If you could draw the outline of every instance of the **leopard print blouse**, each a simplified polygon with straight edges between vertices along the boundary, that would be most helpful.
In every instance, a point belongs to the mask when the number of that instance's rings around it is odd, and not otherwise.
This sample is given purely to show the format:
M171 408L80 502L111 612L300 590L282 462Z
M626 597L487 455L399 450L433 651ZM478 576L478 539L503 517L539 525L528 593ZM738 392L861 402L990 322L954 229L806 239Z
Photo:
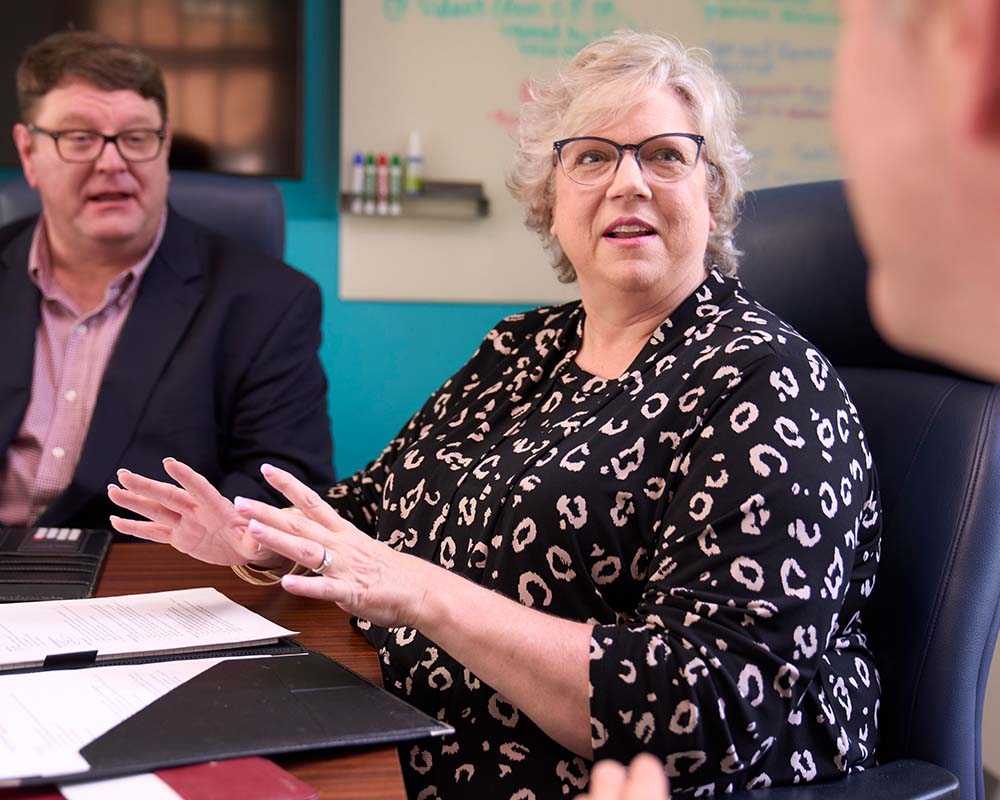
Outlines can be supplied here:
M594 623L590 653L591 733L595 757L628 760L642 750L662 757L676 795L708 796L728 790L828 779L874 763L879 689L877 671L864 637L861 610L873 588L879 555L880 514L876 478L858 414L831 365L808 341L750 297L737 280L714 274L664 321L622 377L606 381L575 365L585 313L579 302L512 315L490 332L470 362L438 390L374 463L328 491L329 503L369 534L527 605L564 618ZM380 653L385 687L456 728L456 736L400 747L409 793L413 797L536 800L575 796L588 782L590 764L548 739L519 709L413 628L382 629L360 619L357 624Z

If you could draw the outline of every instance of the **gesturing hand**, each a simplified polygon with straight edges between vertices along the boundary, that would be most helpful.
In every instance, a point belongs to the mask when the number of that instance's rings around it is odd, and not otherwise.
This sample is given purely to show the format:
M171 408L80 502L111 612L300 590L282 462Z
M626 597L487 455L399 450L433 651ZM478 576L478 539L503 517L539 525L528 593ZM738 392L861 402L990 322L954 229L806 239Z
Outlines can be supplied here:
M121 468L116 475L122 486L108 485L108 497L118 505L143 516L148 520L135 520L114 516L110 517L111 526L119 532L147 540L169 544L178 550L202 561L220 565L244 564L251 560L261 560L258 542L246 533L247 519L202 476L182 462L169 458L163 461L165 470L180 486L154 480Z
M315 570L325 563L326 567L315 577L286 575L282 580L283 587L292 593L333 602L346 611L385 626L419 626L424 596L437 568L413 556L399 552L367 535L339 515L315 492L284 470L265 464L261 470L266 480L295 506L302 514L288 514L266 504L238 497L235 506L250 522L248 528L251 535L267 549Z
M669 800L670 794L667 780L662 763L649 753L643 753L636 756L628 767L611 760L600 761L592 767L590 785L587 794L577 796L577 800Z

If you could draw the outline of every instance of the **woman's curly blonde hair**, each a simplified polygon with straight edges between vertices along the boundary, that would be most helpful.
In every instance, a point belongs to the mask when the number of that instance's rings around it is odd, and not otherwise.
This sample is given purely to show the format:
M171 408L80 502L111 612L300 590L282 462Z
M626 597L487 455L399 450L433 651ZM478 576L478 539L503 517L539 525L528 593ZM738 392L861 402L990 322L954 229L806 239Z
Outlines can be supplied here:
M739 112L739 101L733 88L709 66L707 51L685 48L675 40L658 35L625 31L597 40L581 50L551 82L532 82L529 99L521 108L518 141L513 164L506 181L514 197L526 207L525 224L539 235L552 258L559 280L568 283L576 279L575 269L550 231L555 203L553 141L606 127L651 91L673 88L690 111L698 133L704 135L709 207L717 226L709 235L705 257L706 269L714 267L729 276L736 272L739 254L732 239L738 219L738 210L750 156L734 130Z

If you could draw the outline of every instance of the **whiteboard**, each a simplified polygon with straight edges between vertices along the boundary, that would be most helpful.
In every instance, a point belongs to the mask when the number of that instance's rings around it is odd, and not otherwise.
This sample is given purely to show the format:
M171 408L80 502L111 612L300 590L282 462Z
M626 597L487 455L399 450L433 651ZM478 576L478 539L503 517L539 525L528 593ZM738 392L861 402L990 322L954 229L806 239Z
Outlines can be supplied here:
M575 289L558 283L536 235L524 229L521 209L510 196L503 181L513 153L513 134L528 78L548 78L586 43L623 27L677 36L685 45L705 47L712 55L714 67L731 81L741 95L744 113L739 132L754 156L748 189L840 177L828 126L834 44L837 32L836 0L342 0L341 175L347 192L354 151L404 154L410 130L421 132L426 179L483 182L492 209L484 219L438 220L340 215L339 291L343 299L515 303L557 302L576 297Z

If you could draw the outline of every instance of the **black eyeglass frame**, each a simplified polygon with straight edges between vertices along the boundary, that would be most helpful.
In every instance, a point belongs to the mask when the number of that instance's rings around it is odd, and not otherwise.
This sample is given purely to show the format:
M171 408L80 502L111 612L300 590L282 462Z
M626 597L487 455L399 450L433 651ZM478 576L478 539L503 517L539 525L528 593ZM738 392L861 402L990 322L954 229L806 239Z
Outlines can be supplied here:
M144 163L155 160L161 154L166 136L166 128L155 129L147 128L134 128L121 131L113 135L106 135L94 130L79 128L54 131L42 128L32 123L27 123L26 126L30 132L45 135L52 139L58 156L66 163L94 163L100 159L108 143L112 143L123 160L129 163ZM69 159L63 154L59 144L59 138L73 133L87 133L103 140L97 153L93 158L80 160ZM128 157L123 153L118 141L120 137L139 132L156 134L158 141L158 145L154 154L148 157L139 159Z
M571 137L553 142L553 157L568 178L579 185L600 185L601 181L595 184L585 184L572 177L562 160L562 151L565 146L576 141L586 140L603 142L615 148L618 156L617 161L608 181L613 180L620 166L626 150L632 151L641 172L645 178L648 174L643 170L639 155L640 149L650 142L663 137L680 137L690 139L696 143L697 149L691 170L681 177L670 181L665 181L649 176L652 180L662 183L676 182L685 178L690 175L702 154L706 141L703 135L684 132L666 132L649 137L636 144L620 144L607 138L595 136L585 136Z

